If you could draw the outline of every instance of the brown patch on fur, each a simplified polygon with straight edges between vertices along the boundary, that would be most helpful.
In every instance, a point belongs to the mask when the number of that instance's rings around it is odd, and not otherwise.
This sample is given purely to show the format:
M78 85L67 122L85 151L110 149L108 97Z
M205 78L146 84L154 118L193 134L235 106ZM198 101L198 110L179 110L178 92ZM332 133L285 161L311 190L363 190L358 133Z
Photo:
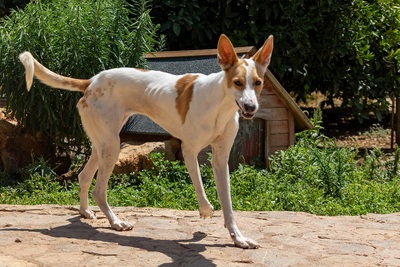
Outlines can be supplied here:
M83 108L87 108L88 106L88 105L85 98L83 97L78 101L78 105Z
M261 92L263 87L264 80L263 78L265 77L260 77L258 72L257 69L258 68L253 68L252 71L252 80L254 88L258 97L260 97ZM262 83L260 85L256 85L256 84L258 81Z
M247 75L246 69L241 63L237 63L239 64L236 64L232 67L226 70L226 74L227 78L228 88L232 88L233 87L237 89L238 90L244 90L246 83L246 73ZM243 84L240 86L235 85L234 81L239 81Z
M178 80L176 84L177 94L178 94L176 98L176 108L178 112L181 117L182 123L183 125L185 122L185 120L193 94L193 89L195 80L198 78L198 75L190 75L190 74L184 76Z
M147 69L137 68L135 69L141 72L146 72L150 71Z
M242 60L241 58L240 63L246 66L248 66L249 65L247 61L243 59Z
M61 81L61 83L65 86L69 85L74 88L76 88L83 92L87 89L86 88L90 85L90 80L88 79L76 79L67 77L63 77Z
M116 81L110 81L108 82L109 90L112 90L114 88L115 82Z
M104 96L104 90L106 90L100 87L95 87L97 88L91 88L90 92L87 95L85 92L85 94L88 98L89 96L93 99L96 99L101 97Z
M93 94L93 91L92 93L93 90L86 90L84 93L84 97L87 98Z

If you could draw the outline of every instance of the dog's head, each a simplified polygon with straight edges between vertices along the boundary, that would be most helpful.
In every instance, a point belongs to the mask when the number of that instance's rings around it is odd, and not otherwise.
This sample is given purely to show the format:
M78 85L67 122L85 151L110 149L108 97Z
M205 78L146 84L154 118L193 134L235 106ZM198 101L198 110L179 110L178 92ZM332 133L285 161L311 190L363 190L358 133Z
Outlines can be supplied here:
M273 37L271 34L269 37L261 48L249 59L240 59L238 58L233 46L227 36L221 35L218 44L218 63L225 72L226 74L229 92L233 94L236 103L241 111L242 116L247 119L251 119L255 114L259 107L258 101L263 85L265 72L270 62L271 56L273 49Z

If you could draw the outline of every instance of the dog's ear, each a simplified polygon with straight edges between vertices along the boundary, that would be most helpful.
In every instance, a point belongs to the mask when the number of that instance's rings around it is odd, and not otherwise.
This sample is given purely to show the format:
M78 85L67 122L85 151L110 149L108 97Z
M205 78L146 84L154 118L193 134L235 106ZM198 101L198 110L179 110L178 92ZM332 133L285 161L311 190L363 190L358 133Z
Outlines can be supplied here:
M266 40L264 44L256 53L252 58L255 62L261 65L265 68L267 68L270 62L273 49L273 35L270 35L268 39Z
M224 71L225 70L226 70L233 66L234 64L238 62L238 58L233 46L231 42L227 36L223 34L222 34L219 39L218 46L217 45L218 57L218 63Z

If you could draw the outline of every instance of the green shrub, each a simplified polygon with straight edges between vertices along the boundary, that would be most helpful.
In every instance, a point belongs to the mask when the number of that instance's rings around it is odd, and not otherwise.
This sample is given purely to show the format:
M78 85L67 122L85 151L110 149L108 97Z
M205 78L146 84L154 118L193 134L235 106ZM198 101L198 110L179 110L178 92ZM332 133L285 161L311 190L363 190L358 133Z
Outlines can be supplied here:
M215 48L220 34L224 33L228 35L236 46L244 46L248 45L260 47L266 38L272 33L275 37L274 51L270 68L287 90L296 93L299 100L304 100L310 92L321 91L330 98L328 103L333 104L333 98L340 98L344 100L343 105L351 107L360 120L367 118L367 114L372 111L380 118L388 108L387 95L394 93L399 96L400 44L400 6L398 1L389 0L367 1L363 0L343 1L308 1L304 0L294 1L258 0L240 1L207 0L205 5L201 5L197 0L182 1L170 0L153 0L152 13L156 22L161 24L160 31L167 36L168 49L184 49Z
M147 0L134 1L134 5L120 0L83 1L75 0L68 1L50 0L48 1L32 1L22 10L12 12L10 16L0 21L0 34L2 38L0 45L0 85L2 89L2 93L7 99L7 107L22 125L35 132L39 131L54 139L57 145L70 149L79 147L87 141L83 131L76 107L77 100L82 96L77 93L60 90L54 90L35 81L32 90L28 93L25 85L23 68L18 59L18 55L27 49L41 62L46 66L62 75L78 78L89 78L102 70L120 66L143 67L145 63L142 54L151 51L156 47L155 33L157 28L150 19Z

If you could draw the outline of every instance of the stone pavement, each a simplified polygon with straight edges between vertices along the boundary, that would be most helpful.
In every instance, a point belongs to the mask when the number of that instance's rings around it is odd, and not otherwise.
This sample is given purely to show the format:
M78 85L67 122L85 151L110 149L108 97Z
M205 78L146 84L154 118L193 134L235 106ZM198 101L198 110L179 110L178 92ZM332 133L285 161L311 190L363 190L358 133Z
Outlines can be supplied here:
M235 212L236 218L242 233L258 241L262 247L255 250L245 250L234 247L223 224L223 218L219 210L212 219L199 220L198 211L182 211L163 209L122 207L113 209L119 216L134 223L133 231L118 232L111 229L105 217L95 208L100 218L96 220L90 220L80 217L76 207L48 205L32 206L20 206L0 205L0 267L39 266L59 266L63 267L82 266L265 266L387 266L400 266L400 214L378 215L327 217L291 212Z

